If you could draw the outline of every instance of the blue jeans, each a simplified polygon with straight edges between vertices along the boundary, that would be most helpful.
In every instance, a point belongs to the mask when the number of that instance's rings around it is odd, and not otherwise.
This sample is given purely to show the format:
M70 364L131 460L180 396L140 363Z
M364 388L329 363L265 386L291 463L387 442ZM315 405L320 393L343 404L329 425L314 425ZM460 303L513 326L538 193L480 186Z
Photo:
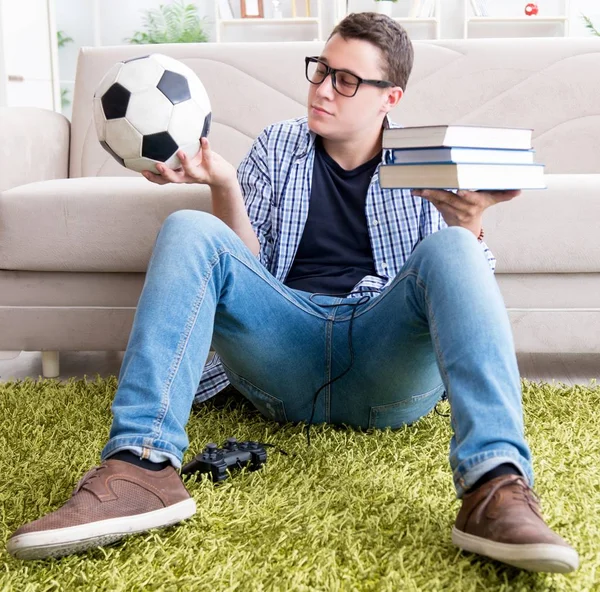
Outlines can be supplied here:
M313 421L365 428L396 428L414 422L432 410L445 390L450 401L453 436L450 443L450 462L458 498L482 475L502 463L514 463L532 485L531 453L524 439L520 379L509 321L500 291L479 243L470 231L455 226L436 232L419 243L391 284L379 295L357 305L355 299L312 295L288 288L269 273L230 228L212 214L182 209L167 217L157 237L123 361L113 405L113 425L102 459L124 448L156 462L168 460L178 469L189 443L185 429L210 346L221 356L230 381L264 416L279 422L309 422L315 391L349 366L348 326L355 307L352 331L354 362L349 373L320 392Z

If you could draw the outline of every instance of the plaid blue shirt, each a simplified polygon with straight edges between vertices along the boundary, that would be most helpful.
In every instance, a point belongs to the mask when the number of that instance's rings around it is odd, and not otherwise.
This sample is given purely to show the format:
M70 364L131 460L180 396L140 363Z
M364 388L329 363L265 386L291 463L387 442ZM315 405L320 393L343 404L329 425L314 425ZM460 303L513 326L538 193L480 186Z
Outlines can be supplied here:
M249 217L260 244L259 261L274 277L283 282L291 268L308 217L315 152L315 134L308 129L306 116L274 124L266 128L258 137L238 168L238 178ZM353 289L353 298L366 294L375 297L390 284L418 243L429 235L447 226L438 210L428 201L414 195L407 189L383 189L379 184L379 164L372 178L366 197L366 217L373 253L376 276L365 276ZM194 402L199 403L212 397L229 384L218 355L206 365ZM495 259L486 245L481 243L491 268L495 272ZM401 127L385 118L383 127Z

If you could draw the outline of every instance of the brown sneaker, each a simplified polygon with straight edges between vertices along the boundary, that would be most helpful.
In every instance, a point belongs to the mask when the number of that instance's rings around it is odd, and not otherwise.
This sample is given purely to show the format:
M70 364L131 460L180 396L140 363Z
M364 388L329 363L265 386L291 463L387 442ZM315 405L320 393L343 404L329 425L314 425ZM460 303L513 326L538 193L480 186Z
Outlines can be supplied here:
M546 525L541 515L539 500L522 476L512 475L502 475L486 483L473 492L463 495L463 502L452 531L452 540L455 545L464 550L480 554L525 570L566 573L578 568L578 553Z
M86 473L77 485L70 499L59 509L18 529L8 540L7 550L19 559L38 559L61 556L108 544L128 535L174 524L195 514L196 506L172 465L160 471L150 471L123 461L110 459Z

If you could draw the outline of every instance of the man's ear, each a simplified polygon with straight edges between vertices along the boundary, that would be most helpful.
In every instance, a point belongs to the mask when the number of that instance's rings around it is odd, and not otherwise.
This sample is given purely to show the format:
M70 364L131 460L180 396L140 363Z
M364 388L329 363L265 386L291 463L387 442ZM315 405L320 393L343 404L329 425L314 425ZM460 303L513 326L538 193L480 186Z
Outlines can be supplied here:
M387 90L387 99L386 104L388 112L389 111L396 107L400 101L403 95L403 91L401 87L397 86L391 88Z

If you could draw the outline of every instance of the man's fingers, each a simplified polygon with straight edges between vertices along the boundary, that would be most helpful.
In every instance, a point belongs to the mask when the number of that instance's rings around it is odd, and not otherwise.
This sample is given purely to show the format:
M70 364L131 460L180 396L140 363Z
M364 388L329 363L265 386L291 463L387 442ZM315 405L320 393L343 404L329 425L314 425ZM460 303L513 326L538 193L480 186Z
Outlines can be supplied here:
M433 190L427 189L418 191L417 194L430 201L436 205L439 203L447 204L459 209L465 205L465 203L463 199L457 197L454 193L443 190Z
M209 158L210 158L211 154L211 149L210 144L208 138L204 137L203 137L201 138L200 139L200 144L202 152Z
M174 183L176 183L180 180L176 172L163 164L157 164L156 167L161 174L162 178Z
M154 183L162 185L168 183L168 181L164 179L161 175L158 175L148 170L143 170L142 174L145 178Z
M202 163L200 159L200 163L196 155L193 159L189 159L188 155L181 151L177 154L182 164L183 168L184 176L196 182L203 182L204 178L204 172L201 167ZM189 182L184 180L185 182Z
M491 191L490 193L495 201L508 201L522 194L522 190L509 190L507 191Z

